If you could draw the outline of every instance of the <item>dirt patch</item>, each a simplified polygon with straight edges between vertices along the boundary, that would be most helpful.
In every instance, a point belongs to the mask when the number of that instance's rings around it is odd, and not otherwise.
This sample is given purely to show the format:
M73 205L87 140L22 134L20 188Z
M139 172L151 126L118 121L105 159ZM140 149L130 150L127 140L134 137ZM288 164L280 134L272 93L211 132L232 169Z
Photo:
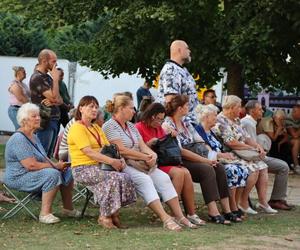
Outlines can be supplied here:
M276 249L280 250L284 249L293 250L300 250L300 235L294 234L295 235L279 236L260 236L248 237L244 235L238 240L234 239L227 240L219 244L213 246L196 248L194 249L209 250L215 249L230 250L271 250Z

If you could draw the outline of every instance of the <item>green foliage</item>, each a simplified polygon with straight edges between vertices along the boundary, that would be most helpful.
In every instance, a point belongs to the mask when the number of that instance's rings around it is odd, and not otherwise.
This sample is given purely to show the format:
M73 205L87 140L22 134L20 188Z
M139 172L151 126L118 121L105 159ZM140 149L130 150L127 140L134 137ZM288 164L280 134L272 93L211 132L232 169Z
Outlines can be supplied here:
M111 0L98 1L94 0L51 0L47 1L39 0L1 0L0 9L24 15L25 20L39 20L43 22L43 27L47 28L50 41L50 46L62 56L70 60L78 60L83 64L89 66L105 75L111 74L117 76L124 72L131 74L137 73L146 78L153 79L159 72L165 61L169 56L169 46L173 39L182 39L187 41L192 51L192 62L188 67L190 71L200 75L199 85L212 86L220 77L218 68L225 67L228 71L229 76L235 75L232 82L228 83L237 85L247 83L251 88L257 81L265 88L272 86L292 90L299 85L300 71L300 54L299 50L300 32L300 2L296 0L261 0L257 1L245 0L194 0L190 1L168 0L159 1L141 0L125 0L121 1Z
M47 42L45 34L41 27L39 23L31 21L26 23L22 17L7 13L0 12L0 55L19 56L36 56L41 49L47 47Z

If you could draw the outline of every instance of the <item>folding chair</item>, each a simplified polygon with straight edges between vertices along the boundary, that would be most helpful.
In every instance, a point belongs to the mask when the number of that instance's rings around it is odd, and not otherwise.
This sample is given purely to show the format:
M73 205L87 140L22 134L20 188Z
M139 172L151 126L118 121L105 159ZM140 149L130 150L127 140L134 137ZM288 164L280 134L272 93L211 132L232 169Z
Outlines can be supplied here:
M21 192L26 194L24 198L18 198L16 194L13 191L13 190L3 183L4 184L2 184L5 189L16 201L16 202L15 206L8 211L2 218L3 219L11 218L23 209L28 212L31 216L33 218L36 220L38 220L38 218L30 209L27 205L31 202L38 198L40 194L38 193L31 193Z
M93 193L86 187L82 187L77 185L78 186L74 186L74 191L75 189L76 193L72 198L72 201L73 203L80 199L80 198L84 198L85 200L85 202L81 213L81 217L83 217L85 212L89 202L90 203L93 205L96 205L91 198L93 197Z

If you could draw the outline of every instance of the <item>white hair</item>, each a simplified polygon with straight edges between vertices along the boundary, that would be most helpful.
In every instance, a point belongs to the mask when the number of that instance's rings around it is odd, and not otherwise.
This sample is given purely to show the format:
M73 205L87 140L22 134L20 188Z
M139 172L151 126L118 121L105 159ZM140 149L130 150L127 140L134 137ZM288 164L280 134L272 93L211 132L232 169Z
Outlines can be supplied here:
M209 115L214 113L218 113L219 109L215 105L211 104L205 105L199 104L196 108L195 110L198 122L200 122L200 123Z
M225 96L224 99L222 106L223 109L228 109L234 107L238 104L241 104L241 100L242 101L238 96L232 95L227 95L229 96Z
M24 103L19 109L17 113L17 121L20 126L22 126L23 121L28 118L31 112L39 112L39 108L36 104L30 103Z

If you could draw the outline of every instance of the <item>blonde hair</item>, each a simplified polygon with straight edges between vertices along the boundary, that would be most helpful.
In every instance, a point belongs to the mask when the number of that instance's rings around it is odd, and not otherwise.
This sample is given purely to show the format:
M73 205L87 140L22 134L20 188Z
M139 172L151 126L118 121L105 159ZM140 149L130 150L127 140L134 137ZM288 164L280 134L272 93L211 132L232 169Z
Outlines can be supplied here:
M219 109L215 105L211 104L205 105L199 104L196 108L195 110L197 119L197 121L201 123L207 116L213 113L218 113Z
M286 114L284 110L277 110L273 113L273 117L286 117Z
M242 100L237 96L233 95L227 95L229 96L225 96L224 99L222 106L223 109L228 109L234 107L238 104L241 104Z
M132 100L130 97L123 95L116 95L115 97L114 95L112 107L113 111L113 114L117 113L119 109L119 108L128 106Z

